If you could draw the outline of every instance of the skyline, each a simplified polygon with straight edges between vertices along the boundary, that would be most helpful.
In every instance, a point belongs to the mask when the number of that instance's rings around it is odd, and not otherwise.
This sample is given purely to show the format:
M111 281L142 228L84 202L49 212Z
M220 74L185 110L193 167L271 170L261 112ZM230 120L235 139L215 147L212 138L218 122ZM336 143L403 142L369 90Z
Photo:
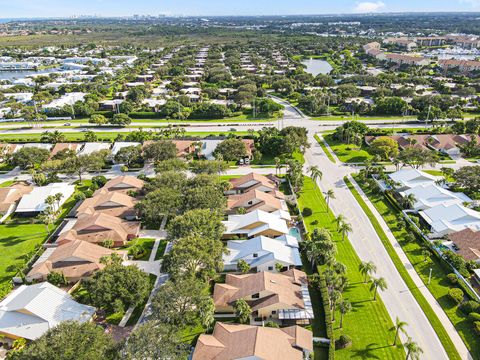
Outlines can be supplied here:
M354 1L350 0L338 0L334 4L321 2L313 0L299 0L293 3L287 0L264 0L260 1L250 0L245 0L241 2L229 3L219 0L206 0L201 2L197 0L184 0L180 2L173 0L164 0L159 3L151 0L138 0L133 4L125 0L86 0L80 3L68 4L59 0L42 0L38 1L26 0L18 0L14 3L6 0L0 0L0 7L2 11L0 18L4 19L13 18L21 19L36 18L68 18L76 16L127 17L136 14L140 15L195 16L256 16L315 15L380 13L439 12L480 12L480 0L465 0L443 1L426 0L421 2L410 0L406 0L401 3L391 0Z

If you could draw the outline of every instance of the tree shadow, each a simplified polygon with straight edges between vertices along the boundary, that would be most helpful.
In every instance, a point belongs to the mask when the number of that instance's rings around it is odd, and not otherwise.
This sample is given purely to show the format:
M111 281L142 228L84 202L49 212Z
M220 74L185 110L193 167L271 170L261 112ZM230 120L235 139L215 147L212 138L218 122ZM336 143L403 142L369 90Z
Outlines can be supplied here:
M352 350L352 354L351 358L370 359L380 359L380 357L379 357L373 353L375 350L380 349L386 347L386 346L381 347L377 346L376 347L377 343L369 343L365 349L362 349Z

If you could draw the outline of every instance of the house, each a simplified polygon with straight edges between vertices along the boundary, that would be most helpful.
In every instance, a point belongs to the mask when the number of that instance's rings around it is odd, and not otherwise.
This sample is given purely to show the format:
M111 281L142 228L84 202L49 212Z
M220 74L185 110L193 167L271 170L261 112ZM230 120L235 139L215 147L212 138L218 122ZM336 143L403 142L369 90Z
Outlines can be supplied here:
M113 157L123 148L133 146L138 146L142 145L138 142L120 142L118 141L113 144L113 146L111 152L112 157Z
M243 274L239 275L228 273L226 275L225 283L215 283L213 298L217 313L226 313L233 312L233 306L236 301L243 298L250 306L252 310L252 317L257 318L268 319L289 320L305 322L313 318L313 312L308 291L306 273L296 269L292 269L281 273L265 272L260 272L249 274Z
M59 193L63 195L55 206L60 207L75 193L75 186L67 183L52 183L42 187L34 187L32 191L22 197L15 211L15 213L26 216L38 214L43 211L49 206L46 202L46 199L50 196L54 196Z
M110 143L92 142L88 142L83 145L83 148L79 151L78 155L85 155L92 154L92 153L104 150L110 150L111 146L111 144Z
M242 194L248 192L252 190L258 190L267 193L272 193L278 196L278 181L277 181L266 176L254 173L251 173L237 178L229 179L232 187L226 194Z
M279 210L288 211L288 207L281 192L274 192L268 193L255 189L254 189L242 194L234 195L229 195L227 202L227 212L231 214L235 214L241 209L245 210L248 213L258 209L268 212L273 212ZM276 196L277 193L279 197Z
M80 101L84 101L85 95L87 95L86 93L80 92L73 92L71 93L67 93L63 95L59 98L52 101L48 104L46 104L42 107L45 109L55 109L62 108L65 106L71 106Z
M82 145L78 143L56 143L51 151L51 158L60 152L68 150L70 150L76 153L80 150Z
M177 156L180 157L184 157L190 154L191 154L195 153L196 149L196 142L187 140L171 140L172 143L176 146L177 152ZM155 142L155 141L150 140L143 142L143 148L145 148L145 146L149 145Z
M416 56L400 54L388 53L385 57L388 62L393 62L399 65L404 65L402 64L410 65L425 66L430 64L430 60L424 57L420 56Z
M480 264L480 231L475 231L470 228L467 228L461 231L452 233L448 235L448 239L453 243L455 251L458 255L460 255L467 261L474 261Z
M56 247L46 249L45 251L35 263L26 277L27 281L46 281L49 274L52 272L62 273L70 283L74 283L80 280L87 278L97 271L102 269L106 266L100 262L103 257L109 257L115 253L126 260L126 252L114 251L95 244L80 240L73 240L75 241L64 242L60 245Z
M100 109L102 110L113 111L117 111L118 108L119 110L119 106L126 100L122 99L114 99L110 100L104 100L99 102Z
M230 324L217 322L211 335L203 334L199 336L195 349L192 356L192 360L203 360L207 359L224 360L238 359L287 360L299 360L308 359L313 348L313 339L311 331L298 326L293 326L282 328L277 328L261 327L246 325Z
M136 213L135 209L136 199L120 192L113 192L103 189L99 189L94 193L93 197L85 199L76 211L77 215L84 213L92 215L96 212L116 217L132 220L136 218Z
M435 184L435 182L442 179L442 177L436 176L431 175L425 172L421 171L417 169L403 169L393 173L387 175L396 185L393 187L399 192L405 191L413 188L417 186Z
M89 306L78 303L66 292L46 282L37 284L31 285L23 285L11 292L0 304L0 334L4 335L9 341L21 338L29 340L34 340L40 337L49 330L55 327L63 321L77 321L82 323L90 321L96 311L94 307Z
M474 201L462 193L455 193L434 184L423 184L399 193L403 197L413 195L416 200L412 208L417 211L424 210L443 204L448 205L470 203Z
M480 70L480 61L470 60L445 59L442 59L438 61L438 63L441 68L448 69L453 69L457 68L461 71L467 72Z
M478 212L458 204L448 205L441 204L426 210L420 211L419 214L431 228L431 238L439 238L452 233L461 231L468 228L476 231L480 230L480 213Z
M137 178L137 177L126 175L120 176L109 180L102 188L102 190L110 192L119 192L127 195L131 191L138 193L142 191L144 185L144 181Z
M72 225L64 228L60 234L56 242L58 245L71 241L80 240L95 244L102 244L106 239L113 240L116 247L125 245L129 240L138 237L140 230L140 222L121 220L123 219L102 213L95 213L93 214L82 214L76 221L72 221Z
M282 264L284 270L303 266L301 260L299 253L297 240L292 236L287 235L273 239L263 236L259 236L249 240L236 240L228 241L226 246L229 253L223 256L224 267L224 271L237 270L237 264L239 260L244 260L250 265L251 271L255 272L268 271L276 271L276 264ZM285 241L287 237L292 238L289 242ZM291 246L292 243L296 245Z
M33 187L22 183L18 183L8 187L0 188L0 219L5 215L10 214L13 212L18 201L26 194L30 193L33 189Z
M256 210L249 213L241 215L229 215L227 221L222 222L225 226L224 238L227 239L231 237L240 236L247 238L250 238L262 235L274 238L280 236L288 234L289 230L286 222L291 219L288 212L280 210L270 213L260 210Z
M417 46L416 42L407 38L388 38L383 41L386 44L393 44L400 47L404 48L409 51L416 47L418 47Z
M208 160L215 160L214 152L219 143L223 142L223 139L203 139L202 142L202 146L199 152L199 156L204 158ZM252 158L254 149L254 140L250 139L242 139L245 145L247 153L247 157L250 159Z

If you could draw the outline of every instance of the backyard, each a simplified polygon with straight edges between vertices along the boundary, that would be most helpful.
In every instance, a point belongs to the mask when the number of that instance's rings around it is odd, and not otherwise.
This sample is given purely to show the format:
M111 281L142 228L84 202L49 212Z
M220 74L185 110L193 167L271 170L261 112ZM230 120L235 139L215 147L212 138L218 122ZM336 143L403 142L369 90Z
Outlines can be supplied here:
M336 351L335 356L340 359L361 358L394 359L401 359L406 357L402 346L392 347L393 335L389 330L393 325L380 296L376 301L372 301L373 295L368 284L363 284L363 277L357 269L361 262L347 238L342 242L342 237L337 231L333 213L327 207L326 202L320 190L311 179L306 177L304 187L298 199L298 203L301 210L309 207L313 211L312 215L304 218L307 227L310 232L316 228L325 228L330 230L337 247L337 260L346 265L349 284L343 296L352 303L353 311L345 316L343 329L339 329L339 321L333 323L335 338L345 333L352 338L353 343L352 347ZM339 320L338 312L335 317Z

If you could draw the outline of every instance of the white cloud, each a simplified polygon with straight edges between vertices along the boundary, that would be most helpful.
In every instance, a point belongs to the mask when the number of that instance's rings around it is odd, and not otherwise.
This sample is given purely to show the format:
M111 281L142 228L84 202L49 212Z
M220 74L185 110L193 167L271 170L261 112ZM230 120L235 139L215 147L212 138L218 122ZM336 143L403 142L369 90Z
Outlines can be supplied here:
M465 3L470 5L475 8L480 7L480 0L460 0L460 3Z
M361 2L356 4L355 9L354 7L355 12L362 13L369 13L378 11L382 9L386 6L384 2L380 1L375 1L377 2Z

